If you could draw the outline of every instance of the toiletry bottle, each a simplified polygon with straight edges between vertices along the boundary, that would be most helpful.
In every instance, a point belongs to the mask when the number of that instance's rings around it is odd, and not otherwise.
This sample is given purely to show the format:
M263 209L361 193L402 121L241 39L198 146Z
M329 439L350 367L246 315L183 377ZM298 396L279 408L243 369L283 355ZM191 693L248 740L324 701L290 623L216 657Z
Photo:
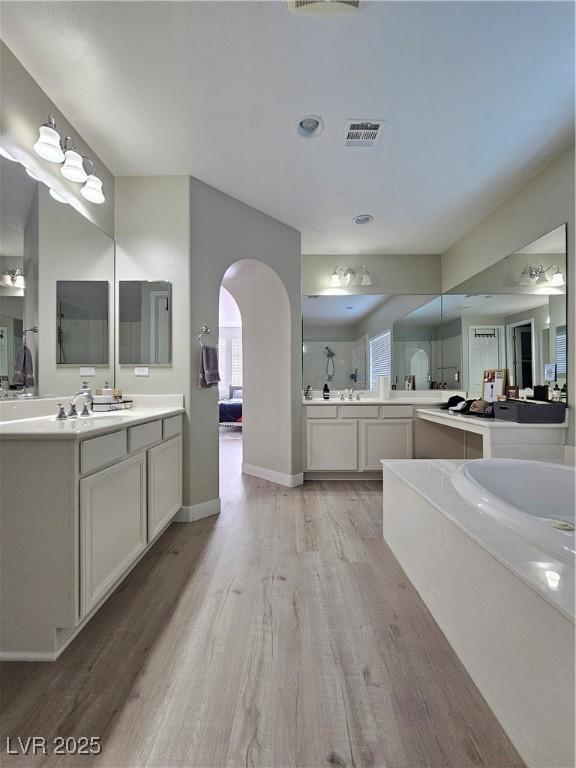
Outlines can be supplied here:
M330 390L327 383L325 383L323 389L323 399L325 400L329 400L330 398Z

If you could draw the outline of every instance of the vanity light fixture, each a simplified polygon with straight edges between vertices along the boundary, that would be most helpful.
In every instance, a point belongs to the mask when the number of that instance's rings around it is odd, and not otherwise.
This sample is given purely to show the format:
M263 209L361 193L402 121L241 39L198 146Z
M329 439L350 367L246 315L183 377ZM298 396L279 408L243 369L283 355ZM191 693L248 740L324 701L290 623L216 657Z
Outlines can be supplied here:
M0 274L0 286L11 288L22 289L26 286L22 269L10 267Z
M58 202L64 204L68 204L68 202L63 196L53 189L49 187L49 193L52 198Z
M12 162L18 162L16 159L10 152L0 145L0 156L1 156L8 160Z
M79 183L86 183L88 175L84 169L82 156L75 150L73 141L70 136L65 138L65 149L64 154L65 158L64 163L61 168L62 175L68 180ZM67 147L70 140L71 146Z
M334 288L343 287L348 287L356 285L360 285L360 287L370 287L373 283L370 273L365 265L355 267L349 267L345 269L339 266L335 267L330 279L330 287ZM359 276L360 280L358 281Z
M39 137L34 146L35 153L49 162L60 163L64 162L64 154L60 142L60 136L56 129L54 117L50 114L46 123L39 127Z
M529 286L534 285L543 286L548 285L551 287L561 287L565 285L565 277L557 265L551 265L545 269L541 264L535 267L529 265L524 268L517 284L519 286ZM556 271L549 280L546 273L551 269L555 269Z
M29 168L25 167L26 174L31 178L37 181L41 182L42 180L36 173Z
M86 158L91 165L93 170L93 172L87 176L86 182L80 191L83 197L94 204L101 204L105 202L105 197L102 191L102 181L94 174L95 168L93 161L88 158Z

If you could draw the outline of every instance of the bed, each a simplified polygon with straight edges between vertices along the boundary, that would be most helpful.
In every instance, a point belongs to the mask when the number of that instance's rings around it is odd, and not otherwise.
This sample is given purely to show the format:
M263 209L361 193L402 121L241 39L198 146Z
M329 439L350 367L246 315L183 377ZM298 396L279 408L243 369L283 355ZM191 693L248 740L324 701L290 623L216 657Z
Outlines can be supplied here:
M219 422L220 426L232 427L242 427L242 387L230 387L230 397L229 398L219 400Z

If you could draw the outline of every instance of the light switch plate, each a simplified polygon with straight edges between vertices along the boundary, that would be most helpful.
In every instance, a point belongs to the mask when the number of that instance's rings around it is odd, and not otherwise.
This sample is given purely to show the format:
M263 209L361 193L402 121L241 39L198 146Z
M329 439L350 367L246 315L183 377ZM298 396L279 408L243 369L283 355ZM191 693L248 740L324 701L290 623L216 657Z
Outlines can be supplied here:
M95 376L96 374L96 369L93 367L80 367L80 376L86 377Z
M135 367L134 370L134 375L136 376L145 377L149 376L149 368L147 367Z

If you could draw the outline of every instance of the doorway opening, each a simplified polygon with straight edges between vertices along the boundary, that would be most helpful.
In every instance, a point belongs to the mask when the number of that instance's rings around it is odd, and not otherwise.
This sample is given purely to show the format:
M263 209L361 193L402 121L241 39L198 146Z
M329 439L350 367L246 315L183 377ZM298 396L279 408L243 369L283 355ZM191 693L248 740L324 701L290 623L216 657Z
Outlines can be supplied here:
M219 332L218 349L220 378L218 404L220 472L221 483L225 483L228 479L241 473L243 450L243 356L242 317L237 303L229 291L221 285L219 296Z
M534 319L508 324L508 337L511 383L518 386L520 390L533 387L535 370L534 341Z

